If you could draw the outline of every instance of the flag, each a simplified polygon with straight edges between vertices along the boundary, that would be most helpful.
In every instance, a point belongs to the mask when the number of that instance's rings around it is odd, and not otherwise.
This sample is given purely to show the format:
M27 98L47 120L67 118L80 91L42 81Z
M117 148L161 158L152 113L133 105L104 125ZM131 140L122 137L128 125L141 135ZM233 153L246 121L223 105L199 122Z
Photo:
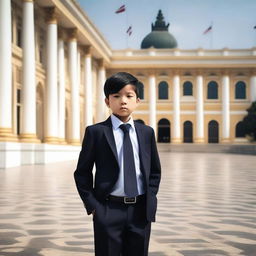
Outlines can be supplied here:
M115 12L116 14L124 12L126 9L125 10L125 5L122 5L122 6L118 8Z
M210 25L203 33L204 35L211 31L212 29L212 25Z
M129 27L126 32L129 36L132 34L132 26L129 26Z

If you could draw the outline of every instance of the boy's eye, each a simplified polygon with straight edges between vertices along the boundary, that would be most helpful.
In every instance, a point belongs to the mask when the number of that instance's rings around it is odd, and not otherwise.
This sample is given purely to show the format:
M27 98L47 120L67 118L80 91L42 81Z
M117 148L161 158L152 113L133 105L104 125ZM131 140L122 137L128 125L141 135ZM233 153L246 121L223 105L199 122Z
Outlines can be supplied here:
M128 98L132 98L134 96L132 95L128 95Z
M115 95L112 97L116 98L119 98L119 95Z

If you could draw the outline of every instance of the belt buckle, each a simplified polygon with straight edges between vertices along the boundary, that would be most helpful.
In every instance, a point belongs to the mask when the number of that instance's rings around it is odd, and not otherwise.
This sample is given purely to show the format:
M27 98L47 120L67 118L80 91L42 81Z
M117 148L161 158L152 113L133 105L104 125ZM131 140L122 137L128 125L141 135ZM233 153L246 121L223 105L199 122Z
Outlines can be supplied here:
M124 203L127 204L136 204L136 197L124 197Z

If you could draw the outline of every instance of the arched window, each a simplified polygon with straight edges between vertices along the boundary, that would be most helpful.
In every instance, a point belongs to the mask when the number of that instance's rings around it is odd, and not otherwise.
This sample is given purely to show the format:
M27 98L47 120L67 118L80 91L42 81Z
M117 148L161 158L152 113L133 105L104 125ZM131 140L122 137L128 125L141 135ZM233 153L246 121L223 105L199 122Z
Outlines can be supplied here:
M16 127L17 133L19 136L21 129L21 88L17 88L16 105Z
M169 120L168 120L164 118L160 120L159 119L158 126L158 137L157 141L160 142L165 143L169 143L170 141L170 124Z
M16 26L16 44L18 47L22 47L22 19L21 17L17 17Z
M218 99L218 86L217 82L213 81L211 81L208 83L207 94L207 98L210 99Z
M245 137L245 130L244 123L241 121L237 123L236 127L235 136L236 138L240 138Z
M144 87L143 83L139 82L138 85L138 91L139 97L140 99L144 99Z
M183 139L184 143L192 143L193 141L193 125L191 121L185 121L183 125L183 136L184 134Z
M158 91L159 99L168 99L168 83L164 81L163 81L159 83L158 87Z
M235 88L235 99L246 99L246 84L242 81L240 81L236 83Z
M183 95L186 96L192 96L193 94L193 85L190 81L186 81L185 83L184 81L183 88Z

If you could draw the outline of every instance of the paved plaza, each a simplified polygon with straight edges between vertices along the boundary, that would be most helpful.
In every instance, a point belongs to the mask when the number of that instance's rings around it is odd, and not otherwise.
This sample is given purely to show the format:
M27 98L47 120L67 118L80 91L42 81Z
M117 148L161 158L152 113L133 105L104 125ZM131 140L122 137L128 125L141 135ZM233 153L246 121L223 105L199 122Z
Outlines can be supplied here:
M175 153L161 152L160 156L162 164L162 180L158 198L159 202L157 222L152 225L152 231L150 249L150 256L236 256L240 255L249 256L256 256L256 157L247 155L193 153ZM91 216L87 216L76 190L73 177L76 162L66 162L54 164L27 166L0 170L0 256L94 256L93 242L92 221Z

